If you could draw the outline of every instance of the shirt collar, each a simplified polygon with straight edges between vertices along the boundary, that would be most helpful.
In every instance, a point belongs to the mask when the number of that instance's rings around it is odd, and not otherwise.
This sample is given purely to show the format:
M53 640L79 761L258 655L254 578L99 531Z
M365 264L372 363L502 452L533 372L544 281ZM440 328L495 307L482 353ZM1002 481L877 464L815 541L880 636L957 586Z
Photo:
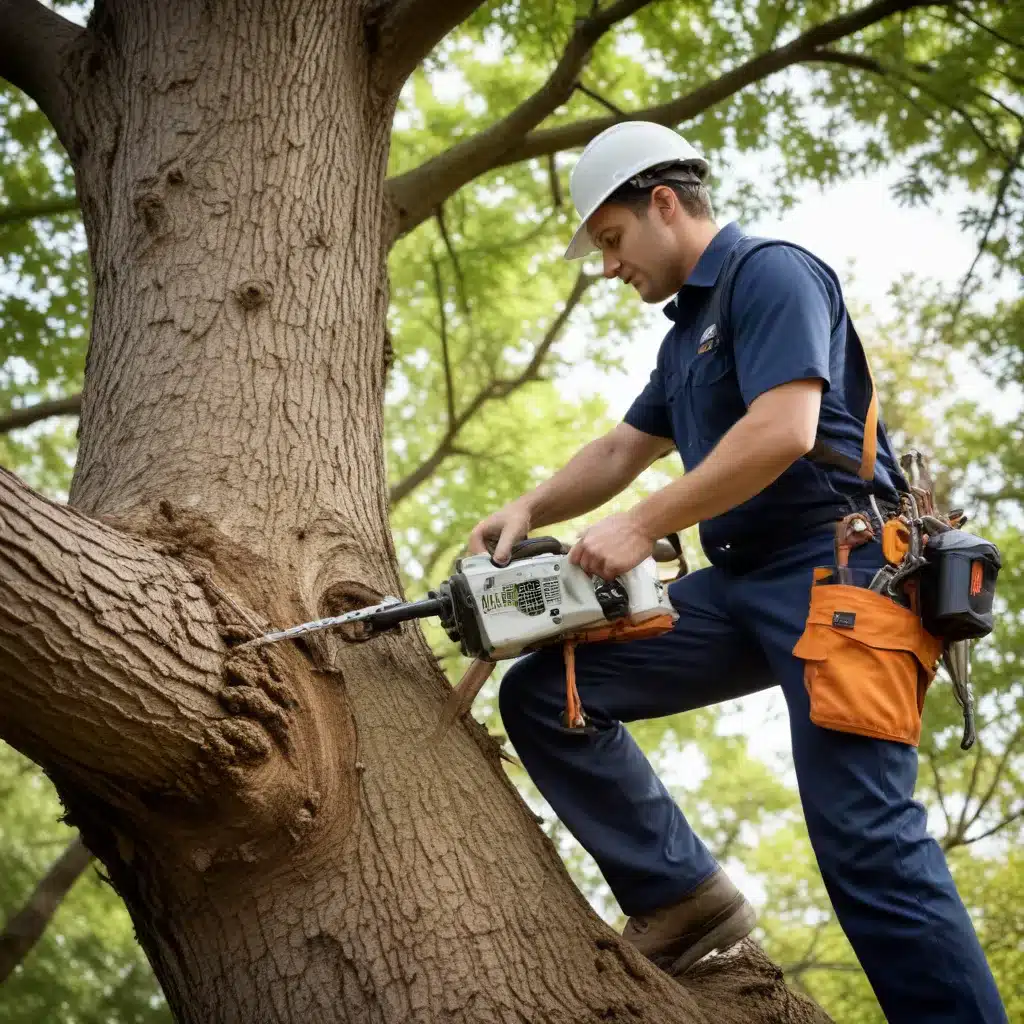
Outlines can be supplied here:
M716 233L701 255L696 265L687 278L676 297L663 310L670 320L676 321L678 317L679 303L685 289L694 287L711 288L716 284L721 270L730 251L743 235L742 231L737 222L730 222Z

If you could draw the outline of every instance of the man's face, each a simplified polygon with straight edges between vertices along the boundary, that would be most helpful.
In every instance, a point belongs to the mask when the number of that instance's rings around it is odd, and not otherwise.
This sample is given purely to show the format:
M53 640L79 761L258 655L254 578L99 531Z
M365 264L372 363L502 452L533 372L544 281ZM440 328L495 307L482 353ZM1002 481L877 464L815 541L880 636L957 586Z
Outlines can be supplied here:
M679 259L675 237L656 205L652 204L644 216L625 206L607 203L598 209L588 221L589 233L602 252L604 275L609 278L619 278L636 289L642 300L649 303L662 302L674 295L680 286L678 270Z

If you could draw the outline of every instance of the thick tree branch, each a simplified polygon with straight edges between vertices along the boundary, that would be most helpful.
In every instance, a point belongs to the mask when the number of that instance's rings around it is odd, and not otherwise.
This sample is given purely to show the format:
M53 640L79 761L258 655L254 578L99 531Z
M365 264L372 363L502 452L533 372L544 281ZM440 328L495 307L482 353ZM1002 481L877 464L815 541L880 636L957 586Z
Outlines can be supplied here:
M80 837L76 836L38 884L25 905L8 920L0 937L0 985L9 977L44 933L60 904L91 861L92 855L84 845Z
M0 75L34 100L53 125L62 142L67 146L67 132L69 125L69 98L59 76L63 55L84 30L35 0L0 0Z
M34 761L116 802L133 788L169 787L181 792L198 783L198 766L227 713L217 698L223 686L224 645L208 597L183 564L134 539L35 494L10 473L0 469L0 705L0 736Z
M504 159L504 155L573 94L578 78L597 42L610 29L649 4L652 0L619 0L608 7L579 22L555 68L543 86L504 118L472 138L389 182L390 193L399 210L399 234L405 234L420 224L448 197L469 181L491 168L517 161Z
M421 223L439 203L481 174L498 167L584 145L598 133L626 118L643 119L674 126L694 117L750 85L784 69L807 60L818 50L897 14L917 8L949 6L950 0L877 0L866 7L811 28L787 44L758 55L690 93L665 104L631 112L623 116L589 119L545 130L532 129L569 97L596 39L619 20L645 5L621 0L597 17L582 22L547 83L510 115L476 136L391 181L391 193L399 208L399 232L406 233ZM611 16L620 8L629 9L613 20Z
M561 334L572 312L596 278L580 273L566 302L538 345L528 365L514 378L493 380L476 394L462 411L456 415L432 453L416 468L390 488L390 502L393 507L429 478L445 460L457 452L456 440L459 434L485 404L494 399L507 396L532 381L539 379L539 370L550 349Z
M36 404L13 410L6 414L0 416L0 434L29 426L35 423L51 417L67 415L79 415L81 410L81 393L74 396Z
M66 197L57 196L52 198L0 208L0 228L38 218L48 217L58 214L79 210L79 203L76 196Z
M377 45L377 59L383 76L393 87L400 86L441 39L470 16L475 9L481 5L481 0L447 0L443 4L432 0L377 0L367 18L368 35Z

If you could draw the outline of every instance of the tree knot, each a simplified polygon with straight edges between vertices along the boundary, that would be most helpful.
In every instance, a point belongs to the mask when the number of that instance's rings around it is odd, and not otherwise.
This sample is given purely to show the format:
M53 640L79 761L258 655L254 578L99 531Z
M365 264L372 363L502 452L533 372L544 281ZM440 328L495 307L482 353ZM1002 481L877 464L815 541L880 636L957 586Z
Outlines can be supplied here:
M137 193L134 200L135 211L142 221L148 233L156 238L169 232L171 227L170 218L163 197L160 192L152 188L144 188Z
M268 281L251 279L243 282L236 287L234 294L238 302L244 309L253 310L267 304L272 296L272 287Z

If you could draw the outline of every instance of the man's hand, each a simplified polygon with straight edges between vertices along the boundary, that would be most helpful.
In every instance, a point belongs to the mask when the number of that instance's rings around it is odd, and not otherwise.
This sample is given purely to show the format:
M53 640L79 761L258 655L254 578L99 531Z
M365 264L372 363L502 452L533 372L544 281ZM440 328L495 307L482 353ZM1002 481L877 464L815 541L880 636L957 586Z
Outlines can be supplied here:
M494 562L499 565L505 565L510 558L512 546L515 542L526 538L531 527L531 518L529 508L525 500L521 498L510 503L477 524L470 535L468 547L471 554L482 554L488 551L488 541L495 545L492 557Z
M568 554L570 563L579 565L584 571L609 581L637 566L653 552L654 539L643 532L635 518L626 512L612 515L587 528Z

